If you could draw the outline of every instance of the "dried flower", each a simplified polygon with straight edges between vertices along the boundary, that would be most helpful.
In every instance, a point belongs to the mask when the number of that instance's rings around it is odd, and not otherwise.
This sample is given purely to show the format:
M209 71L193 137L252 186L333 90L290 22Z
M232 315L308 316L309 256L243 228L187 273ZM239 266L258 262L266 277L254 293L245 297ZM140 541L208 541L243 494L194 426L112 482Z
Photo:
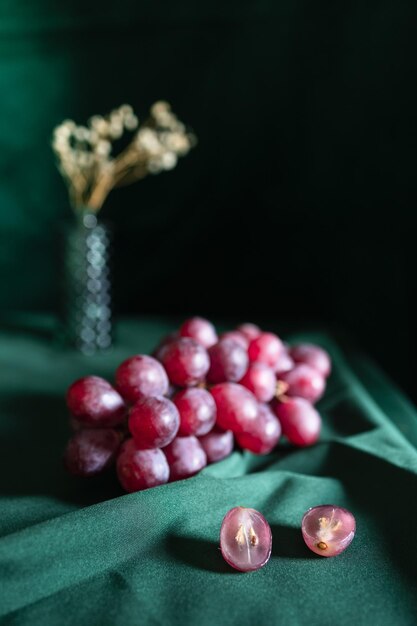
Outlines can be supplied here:
M95 115L90 118L87 126L78 126L71 120L66 120L53 130L52 147L57 157L58 167L67 184L72 204L75 210L83 210L87 208L98 213L112 188L131 183L148 175L175 168L179 156L185 156L196 143L196 139L177 118L166 101L158 101L151 107L150 116L139 128L139 121L130 105L124 104L106 116ZM129 144L118 154L112 157L113 141L120 139L126 131L134 134Z

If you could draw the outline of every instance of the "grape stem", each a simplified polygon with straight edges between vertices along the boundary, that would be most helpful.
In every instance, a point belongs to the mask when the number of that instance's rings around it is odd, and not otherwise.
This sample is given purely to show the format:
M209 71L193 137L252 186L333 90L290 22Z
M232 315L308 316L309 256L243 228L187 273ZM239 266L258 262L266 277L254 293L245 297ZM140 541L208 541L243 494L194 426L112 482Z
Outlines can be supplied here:
M284 381L278 379L277 381L275 395L276 399L277 399L284 402L287 401L287 396L285 396L285 394L289 387L288 383Z

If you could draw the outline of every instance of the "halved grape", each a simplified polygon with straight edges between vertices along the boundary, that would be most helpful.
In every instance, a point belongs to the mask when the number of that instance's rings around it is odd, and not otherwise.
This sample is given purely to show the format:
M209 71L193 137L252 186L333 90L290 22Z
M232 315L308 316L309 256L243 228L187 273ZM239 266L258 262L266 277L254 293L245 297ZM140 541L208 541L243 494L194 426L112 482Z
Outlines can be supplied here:
M351 512L344 508L332 505L321 505L309 509L303 516L301 524L303 537L306 544L312 551L321 556L328 557L336 556L345 550L350 544L354 537L356 529L356 524L355 519Z
M263 515L254 509L243 507L236 507L228 511L223 520L220 533L220 546L223 557L229 565L238 570L244 572L256 570L264 566L270 558L272 546L272 535L270 527Z

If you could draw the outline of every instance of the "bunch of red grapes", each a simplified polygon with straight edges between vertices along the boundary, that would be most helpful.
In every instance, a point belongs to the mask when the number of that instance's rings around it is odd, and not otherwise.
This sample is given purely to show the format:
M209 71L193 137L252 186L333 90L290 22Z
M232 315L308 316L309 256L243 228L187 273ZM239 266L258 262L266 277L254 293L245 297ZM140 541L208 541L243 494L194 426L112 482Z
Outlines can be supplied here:
M100 474L115 462L119 480L125 491L134 492L194 475L209 463L220 461L232 453L235 444L256 454L268 454L275 448L282 434L295 446L309 446L316 442L320 434L321 418L313 404L323 395L331 366L329 355L321 348L311 344L285 345L277 335L263 331L256 325L247 323L218 336L214 327L208 320L196 317L185 321L178 331L163 340L152 356L138 355L128 358L117 368L114 386L98 376L88 376L75 381L68 389L66 398L74 433L67 446L65 454L66 467L73 475L86 476Z

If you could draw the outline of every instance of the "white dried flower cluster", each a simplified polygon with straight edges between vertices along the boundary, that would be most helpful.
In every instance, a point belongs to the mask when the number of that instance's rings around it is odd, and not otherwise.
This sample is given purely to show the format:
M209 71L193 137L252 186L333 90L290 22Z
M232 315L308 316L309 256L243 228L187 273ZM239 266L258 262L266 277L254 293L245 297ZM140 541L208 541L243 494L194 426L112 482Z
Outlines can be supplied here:
M156 173L174 168L179 156L185 156L195 143L195 138L175 116L168 103L160 101L152 105L150 118L138 129L139 121L130 105L125 104L114 110L107 117L96 115L90 118L87 126L77 126L72 120L67 120L54 129L52 146L57 156L59 168L68 185L72 202L75 208L89 208L94 211L98 211L112 188L120 184L126 184L143 177L148 173ZM118 155L112 156L113 142L121 139L125 132L135 132L132 141Z
M106 117L98 116L98 115L91 117L89 121L89 125L97 134L100 138L109 141L120 138L123 134L124 130L133 131L138 127L138 119L130 105L125 104L114 110Z
M168 170L174 168L177 163L178 157L187 154L190 149L195 143L195 139L191 134L187 133L184 124L178 120L171 110L170 105L162 101L154 104L151 109L151 115L153 120L153 124L143 128L136 134L136 147L147 155L149 173L158 173L163 170Z

